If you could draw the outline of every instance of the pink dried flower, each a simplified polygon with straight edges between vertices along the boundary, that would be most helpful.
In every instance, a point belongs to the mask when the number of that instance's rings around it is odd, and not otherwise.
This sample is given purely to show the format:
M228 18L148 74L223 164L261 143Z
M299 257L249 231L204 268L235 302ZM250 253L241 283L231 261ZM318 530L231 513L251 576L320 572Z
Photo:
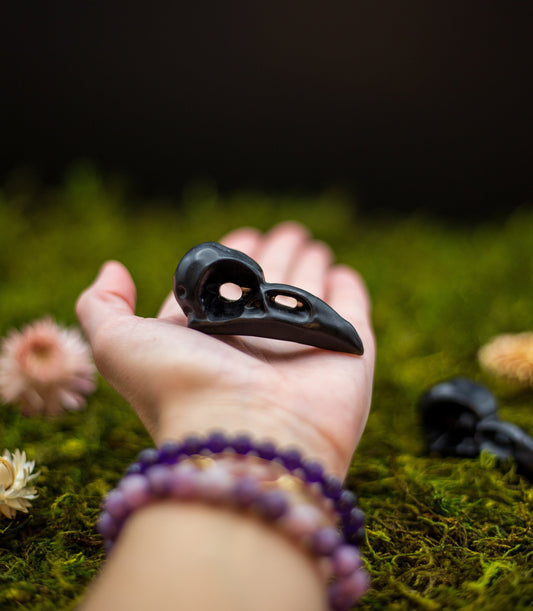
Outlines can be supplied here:
M52 319L46 318L24 327L22 331L12 330L0 345L0 396L3 401L11 403L20 402L26 415L41 413L51 416L61 413L63 408L70 410L82 408L85 404L85 396L95 389L95 369L88 346L77 329L69 329L59 326Z
M533 386L533 332L524 332L516 334L502 334L493 338L479 350L478 357L481 366L490 372L498 376L504 377L512 381L525 386Z

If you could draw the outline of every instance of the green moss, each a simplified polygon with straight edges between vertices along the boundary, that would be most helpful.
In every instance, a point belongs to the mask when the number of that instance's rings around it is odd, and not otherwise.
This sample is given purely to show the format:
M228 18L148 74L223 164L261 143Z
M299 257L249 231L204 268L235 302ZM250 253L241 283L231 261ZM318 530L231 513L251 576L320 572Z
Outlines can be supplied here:
M124 182L104 179L89 166L78 166L58 190L45 189L23 176L14 177L0 191L0 334L48 313L65 324L76 324L73 307L77 297L106 258L120 259L130 268L139 289L138 313L152 316L170 289L174 267L187 248L244 224L266 228L289 217L307 223L318 237L331 242L340 260L356 266L368 282L374 302L374 320L379 345L373 411L348 477L369 517L365 553L374 586L361 605L361 609L527 609L533 603L533 487L515 473L512 465L497 466L488 454L471 461L426 457L415 403L425 388L437 381L461 373L490 386L500 399L502 416L533 432L532 394L494 380L479 370L476 358L478 347L496 333L533 329L533 209L525 207L508 218L467 227L420 215L397 218L361 218L341 194L331 191L317 198L241 193L222 199L211 184L194 185L185 191L180 202L128 201ZM39 494L29 515L0 521L0 608L5 609L69 609L78 601L104 559L100 540L94 529L102 496L112 487L139 450L151 442L127 404L101 381L86 410L50 420L22 417L16 408L1 405L0 432L3 447L24 449L40 468Z

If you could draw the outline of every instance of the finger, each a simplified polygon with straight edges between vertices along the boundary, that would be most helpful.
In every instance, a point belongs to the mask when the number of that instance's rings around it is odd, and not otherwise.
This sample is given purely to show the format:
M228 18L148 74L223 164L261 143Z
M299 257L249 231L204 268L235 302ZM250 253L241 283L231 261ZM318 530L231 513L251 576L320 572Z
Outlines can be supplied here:
M186 325L187 319L176 299L172 291L167 297L163 303L158 313L157 318L170 320L177 323L177 324Z
M306 228L299 224L294 222L285 222L275 227L264 237L256 255L256 260L263 269L266 281L270 283L286 283L294 260L297 254L303 247L309 238L309 233Z
M223 243L228 246L243 251L257 261L264 271L266 280L270 282L285 282L286 271L291 267L293 256L308 239L309 234L305 228L294 222L287 222L274 227L271 231L264 235L253 229L248 228L237 230L229 234L223 239ZM241 340L251 352L268 351L276 354L299 351L300 347L295 348L293 342L281 342L264 338L248 337Z
M258 248L262 240L262 234L256 229L246 227L232 231L221 239L221 243L228 247L242 252L253 258L255 258Z
M324 298L326 291L326 274L333 260L333 254L331 250L325 243L317 241L311 241L298 254L289 272L287 280L288 284L307 291L320 298Z
M79 298L76 305L76 313L87 337L92 346L102 325L122 317L131 317L135 315L136 295L136 288L129 272L121 263L114 261L109 261L102 266L97 277L91 286L86 289Z
M371 304L369 295L364 282L357 272L347 266L337 265L328 270L326 282L326 302L354 326L362 339L366 354L373 355L374 341L370 314L371 310Z

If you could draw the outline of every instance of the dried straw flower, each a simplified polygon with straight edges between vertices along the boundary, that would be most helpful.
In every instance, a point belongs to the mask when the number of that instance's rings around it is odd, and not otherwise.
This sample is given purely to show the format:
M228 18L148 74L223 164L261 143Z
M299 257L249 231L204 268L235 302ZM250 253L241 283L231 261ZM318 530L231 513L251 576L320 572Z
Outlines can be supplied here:
M0 513L11 519L15 517L16 511L20 511L27 513L31 504L30 500L36 498L36 489L32 486L28 486L40 473L31 474L35 465L34 461L27 461L25 451L21 452L17 449L12 455L7 449L0 458Z
M21 402L24 414L29 415L43 413L49 416L61 413L62 409L75 410L85 406L85 396L95 389L95 369L88 346L77 329L69 329L59 326L48 317L25 326L20 332L16 330L10 332L0 345L0 398L7 403Z
M481 366L491 373L508 379L521 385L533 387L533 332L525 332L517 334L504 334L494 337L478 351L478 358Z

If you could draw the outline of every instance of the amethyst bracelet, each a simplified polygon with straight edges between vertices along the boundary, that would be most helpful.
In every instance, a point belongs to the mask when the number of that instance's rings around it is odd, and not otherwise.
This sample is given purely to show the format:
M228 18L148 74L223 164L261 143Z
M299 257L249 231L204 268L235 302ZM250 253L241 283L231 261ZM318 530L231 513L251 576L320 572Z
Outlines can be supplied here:
M226 452L233 452L238 455L253 455L267 461L275 461L280 464L288 471L309 485L316 484L325 498L330 499L339 518L340 526L346 541L358 546L364 540L364 513L357 506L357 498L353 492L342 487L342 482L334 476L325 474L323 467L318 461L301 457L301 453L295 448L280 450L270 441L253 442L249 435L243 434L231 436L216 430L204 438L190 435L182 441L168 441L159 448L147 448L140 453L136 462L128 469L127 474L144 473L148 467L158 464L172 464L198 454L214 455Z
M195 500L229 506L239 510L251 511L268 522L274 524L318 558L326 559L334 581L329 585L328 593L331 609L338 611L350 609L368 588L368 575L364 569L358 547L364 536L364 515L356 504L356 497L351 491L342 488L341 481L334 477L326 475L319 462L303 458L297 449L278 450L270 441L253 442L249 436L242 434L233 437L217 431L204 438L190 436L181 441L167 442L158 449L150 448L141 452L117 487L108 494L98 524L98 529L105 541L108 550L112 547L129 515L137 509L158 499ZM301 497L280 487L264 485L264 479L254 472L253 461L261 463L266 462L300 481L300 486L313 492L321 503L301 502ZM325 504L329 506L340 531L321 517L325 513L319 509ZM237 469L225 463L237 459L232 465L238 465ZM257 457L252 460L241 460L241 457Z

